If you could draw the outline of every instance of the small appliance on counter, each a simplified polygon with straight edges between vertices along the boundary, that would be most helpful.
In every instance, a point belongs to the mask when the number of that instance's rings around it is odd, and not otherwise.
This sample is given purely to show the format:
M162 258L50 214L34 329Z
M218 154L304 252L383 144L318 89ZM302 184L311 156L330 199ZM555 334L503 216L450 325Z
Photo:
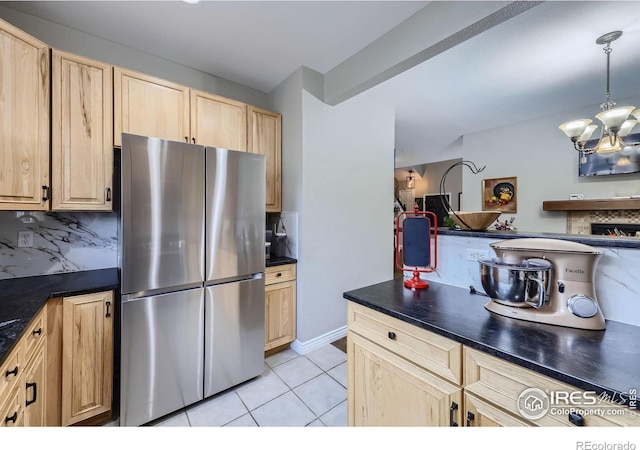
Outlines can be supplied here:
M271 237L271 253L275 257L283 257L287 256L287 244L288 246L287 230L281 217L278 222L274 227L274 230L269 232Z
M502 241L490 244L497 256L493 259L479 259L481 281L486 294L492 299L484 305L487 310L500 315L529 321L582 329L601 330L606 328L605 320L596 298L594 283L594 274L597 263L603 252L588 245L556 239L534 238L522 238ZM472 293L478 293L472 286Z

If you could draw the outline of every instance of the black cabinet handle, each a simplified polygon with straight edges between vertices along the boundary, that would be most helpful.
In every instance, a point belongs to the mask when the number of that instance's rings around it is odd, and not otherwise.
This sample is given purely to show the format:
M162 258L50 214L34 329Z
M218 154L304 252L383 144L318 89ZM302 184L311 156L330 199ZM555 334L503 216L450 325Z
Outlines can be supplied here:
M33 388L33 396L32 400L28 400L25 402L25 406L29 406L31 404L36 402L37 398L37 385L34 381L34 383L26 383L26 389Z
M574 412L570 412L568 416L569 421L573 424L577 426L584 426L584 420L582 416L578 413Z
M50 187L42 185L43 194L42 201L48 201L49 199L49 188Z
M458 409L458 405L456 402L452 402L450 408L450 426L453 427L457 427L458 425L456 421L455 423L454 416L454 412Z
M196 142L196 138L195 137L193 138L192 139L193 144L197 143Z
M276 275L276 277L281 277L282 275L282 273L278 272Z
M106 317L110 317L111 316L110 309L111 303L112 302L108 301L106 303Z
M471 426L471 422L475 419L475 415L472 412L468 411L467 413L466 426L469 427Z
M189 141L187 136L185 136L185 142L188 143Z
M5 419L4 423L6 424L10 422L11 422L15 423L17 420L17 411L11 416L7 416Z
M388 338L394 340L396 339L396 334L394 332L390 331L388 333Z
M6 377L8 377L13 374L15 376L19 375L18 374L18 366L16 366L13 370L9 371L9 370L6 371L5 376Z
M112 188L108 187L106 189L106 197L105 197L107 202L110 202L112 200L111 197L111 189Z
M32 335L40 335L42 334L42 330L41 327L36 330L32 331Z

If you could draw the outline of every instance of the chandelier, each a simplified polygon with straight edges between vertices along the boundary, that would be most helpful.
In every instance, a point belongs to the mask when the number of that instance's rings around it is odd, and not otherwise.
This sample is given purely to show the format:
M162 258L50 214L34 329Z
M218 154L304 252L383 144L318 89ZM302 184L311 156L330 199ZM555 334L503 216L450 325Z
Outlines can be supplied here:
M408 170L409 174L406 178L406 189L414 189L415 187L415 178L413 175L413 170Z
M600 137L596 145L592 147L585 147L598 126L592 124L592 119L584 119L574 120L564 123L558 127L573 141L575 150L579 151L582 157L596 152L605 154L622 150L626 146L638 145L640 142L628 142L624 140L640 120L640 109L633 106L615 107L616 103L610 100L610 55L612 50L610 44L622 35L622 31L613 31L600 36L595 43L599 45L606 45L603 49L607 57L606 100L600 106L603 111L594 116L602 122ZM628 118L633 115L637 120Z

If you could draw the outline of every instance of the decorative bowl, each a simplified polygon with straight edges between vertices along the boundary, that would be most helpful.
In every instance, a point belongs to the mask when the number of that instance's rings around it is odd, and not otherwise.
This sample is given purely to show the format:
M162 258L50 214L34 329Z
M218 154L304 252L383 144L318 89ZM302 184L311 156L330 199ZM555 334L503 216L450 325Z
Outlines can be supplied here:
M466 212L456 211L448 213L450 218L463 230L481 231L487 229L491 224L495 222L502 213L499 211L488 211Z

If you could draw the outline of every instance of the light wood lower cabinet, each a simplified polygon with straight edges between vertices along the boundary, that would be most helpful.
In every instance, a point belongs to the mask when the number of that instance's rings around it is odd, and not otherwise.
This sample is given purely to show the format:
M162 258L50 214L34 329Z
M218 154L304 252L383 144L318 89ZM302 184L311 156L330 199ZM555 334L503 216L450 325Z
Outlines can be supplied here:
M483 402L497 410L502 412L501 420L496 420L497 414L492 416L495 422L512 424L517 421L529 426L640 426L640 414L635 414L628 408L602 398L591 392L586 392L546 376L477 350L465 347L464 351L465 393L471 394L471 398ZM542 415L536 419L538 409Z
M296 339L296 264L267 267L265 271L265 352L288 344Z
M437 335L410 325L361 305L348 302L348 329L347 340L348 426L459 426L462 415L461 360L461 345Z
M46 305L32 320L25 329L22 336L0 369L0 426L45 426L46 368L45 364L46 340Z
M25 392L24 407L24 426L45 426L45 414L46 404L44 399L46 398L46 370L45 359L46 345L40 345L28 364L23 376Z
M489 354L467 347L448 339L353 302L348 302L348 341L347 345L348 395L348 426L375 426L386 425L401 426L424 425L450 426L454 423L463 426L640 426L640 414L616 403L599 397L593 392L587 392Z
M348 400L348 422L350 426L458 426L461 417L462 391L460 387L441 379L425 369L370 341L350 331L347 338L347 349L349 361L348 374L348 385L350 393Z
M47 349L47 384L50 390L47 400L46 421L49 426L64 426L76 424L91 424L92 420L107 421L111 418L113 379L113 313L114 309L113 290L50 300L49 318L51 323Z

